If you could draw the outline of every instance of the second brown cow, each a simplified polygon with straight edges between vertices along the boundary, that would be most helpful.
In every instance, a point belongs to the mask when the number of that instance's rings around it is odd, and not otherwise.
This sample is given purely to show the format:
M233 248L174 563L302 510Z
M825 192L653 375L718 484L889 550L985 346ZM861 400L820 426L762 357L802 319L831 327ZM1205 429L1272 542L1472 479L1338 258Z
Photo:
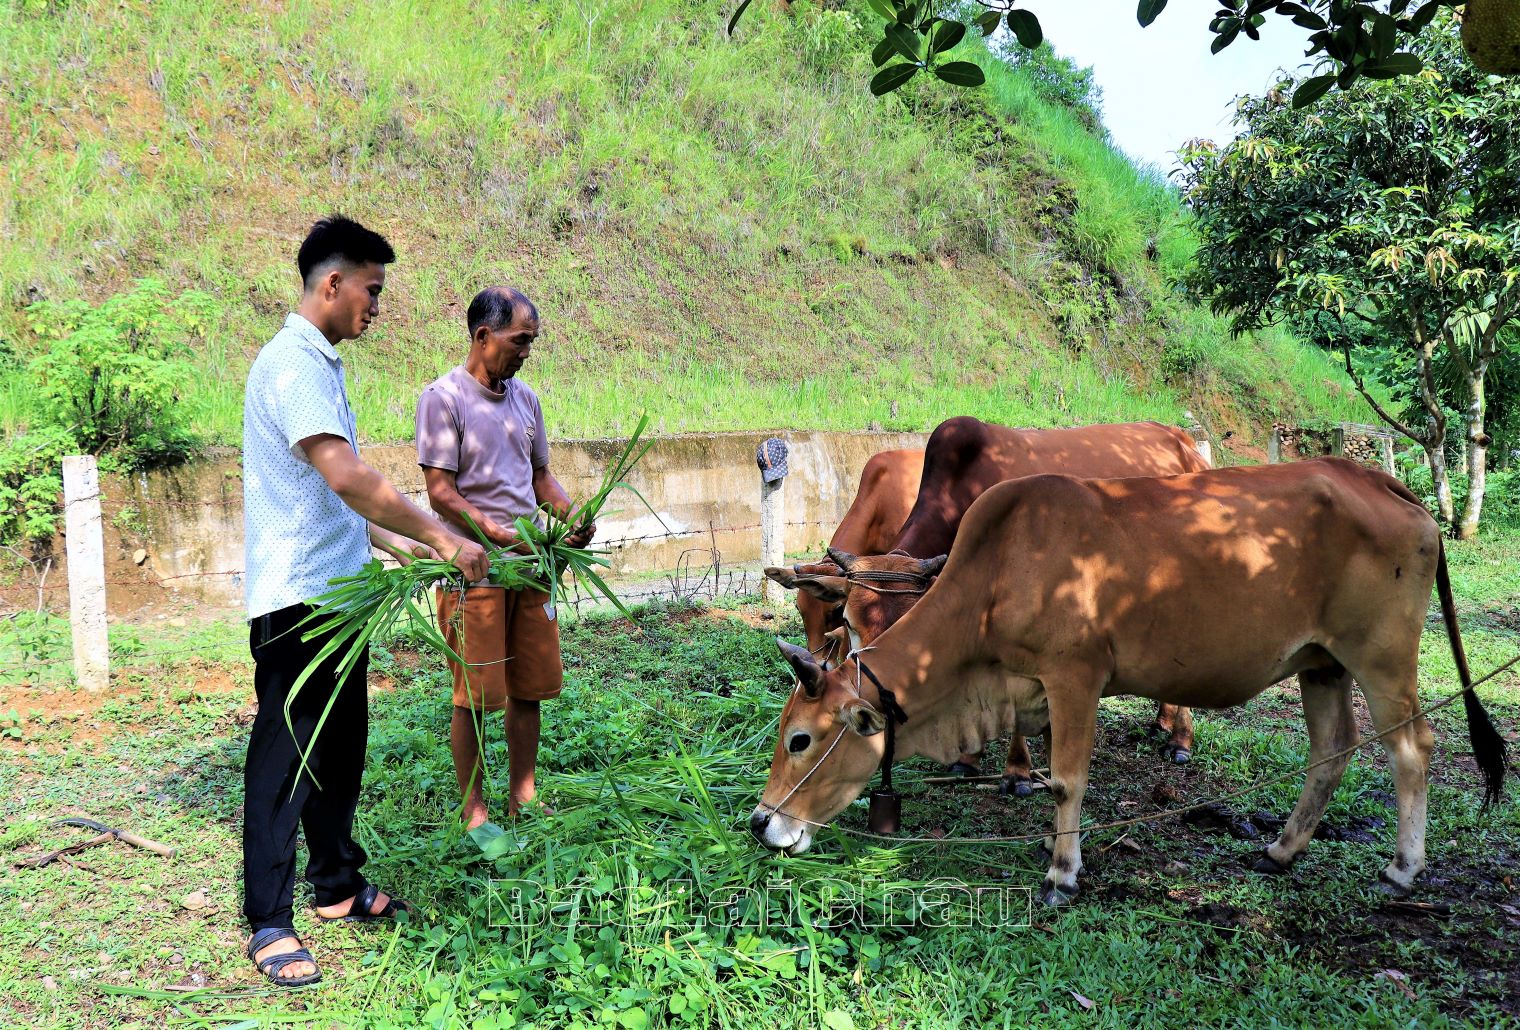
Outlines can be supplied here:
M1209 469L1187 432L1155 422L1096 425L1064 429L1016 429L961 415L941 423L932 433L922 460L922 473L913 505L888 547L854 550L837 535L829 550L830 561L765 570L767 577L799 592L798 607L802 613L810 651L829 654L825 635L843 623L853 647L867 646L908 611L929 586L938 570L937 559L949 552L967 508L990 487L1007 480L1051 472L1096 479L1172 475ZM1168 737L1162 753L1178 763L1189 761L1194 741L1189 710L1162 703L1155 724ZM1031 790L1032 761L1023 737L1012 736L1002 781L1002 792L1023 796ZM906 477L872 476L869 464L851 513L858 507L873 513L894 503ZM967 776L979 772L980 751L961 755L951 769ZM873 523L879 535L882 518Z

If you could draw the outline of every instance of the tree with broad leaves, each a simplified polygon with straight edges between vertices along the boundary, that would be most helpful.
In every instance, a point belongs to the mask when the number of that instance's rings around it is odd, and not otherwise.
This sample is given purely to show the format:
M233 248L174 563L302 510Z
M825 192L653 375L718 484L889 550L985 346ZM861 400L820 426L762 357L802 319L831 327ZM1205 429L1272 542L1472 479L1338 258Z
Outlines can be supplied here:
M1360 78L1383 79L1416 74L1422 67L1416 54L1399 48L1420 36L1441 9L1460 5L1461 0L1385 0L1375 3L1335 0L1221 0L1208 25L1215 37L1210 52L1217 54L1243 36L1257 41L1272 14L1308 32L1306 58L1317 58L1324 71L1305 80L1292 100L1295 108L1308 105L1336 86L1344 90ZM871 52L876 71L868 88L877 96L895 91L922 72L955 86L976 87L986 80L977 63L948 56L950 51L965 38L971 25L988 37L1004 26L1023 48L1037 48L1045 37L1038 17L1015 0L864 0L882 22L882 36ZM1149 26L1166 8L1169 0L1138 0L1136 16L1141 27ZM731 35L753 0L740 0L728 23Z
M1196 141L1183 149L1183 186L1201 242L1189 284L1218 311L1231 311L1239 331L1286 317L1327 311L1345 329L1325 334L1343 349L1348 374L1387 424L1424 447L1430 458L1443 518L1455 518L1444 453L1448 427L1438 379L1439 363L1450 362L1462 376L1468 488L1456 530L1459 537L1476 535L1481 514L1490 440L1486 427L1486 376L1505 347L1514 347L1516 334L1505 330L1520 321L1520 81L1482 75L1464 59L1452 18L1444 17L1414 45L1424 70L1398 83L1372 83L1310 113L1292 112L1288 98L1303 82L1284 82L1264 96L1239 100L1236 121L1243 134L1223 147ZM1355 335L1367 332L1404 352L1405 388L1424 418L1399 418L1367 390L1355 364Z

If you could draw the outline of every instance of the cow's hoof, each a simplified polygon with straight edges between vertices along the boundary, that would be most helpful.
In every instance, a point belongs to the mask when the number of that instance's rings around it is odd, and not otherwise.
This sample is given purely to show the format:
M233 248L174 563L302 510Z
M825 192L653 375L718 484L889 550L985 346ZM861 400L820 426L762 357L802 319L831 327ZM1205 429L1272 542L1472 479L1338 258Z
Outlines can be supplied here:
M1265 851L1252 866L1254 872L1266 875L1286 875L1290 870L1290 866L1282 864L1273 858Z
M1033 791L1033 785L1030 779L1026 777L1004 775L1001 779L999 793L1004 796L1011 795L1021 798L1029 796Z
M1380 872L1376 887L1383 893L1397 899L1406 899L1412 896L1414 892L1412 885L1403 885L1392 879L1385 872Z
M1040 893L1040 901L1051 908L1059 908L1069 904L1077 897L1079 892L1076 886L1068 888L1047 881L1042 886Z
M962 777L974 777L980 775L980 770L976 767L964 762L957 761L948 767L947 772L951 775Z
M1191 757L1191 751L1187 748L1172 744L1168 744L1162 748L1162 755L1165 760L1174 764L1181 765L1189 764Z

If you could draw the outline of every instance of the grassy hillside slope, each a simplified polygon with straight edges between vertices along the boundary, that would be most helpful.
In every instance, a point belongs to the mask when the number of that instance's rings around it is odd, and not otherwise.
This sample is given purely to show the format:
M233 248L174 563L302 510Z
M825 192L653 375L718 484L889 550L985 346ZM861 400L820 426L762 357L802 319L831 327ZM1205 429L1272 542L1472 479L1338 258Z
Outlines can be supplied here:
M722 32L730 4L692 0L579 0L571 4L292 0L247 6L215 0L0 0L0 229L0 364L23 362L31 346L23 308L36 297L101 299L146 274L215 295L221 314L195 360L205 373L184 399L208 441L238 442L242 374L296 297L293 251L313 217L338 208L386 232L399 252L376 328L345 350L361 424L371 439L407 438L419 387L463 357L462 309L481 285L510 280L538 300L547 331L524 378L539 388L556 435L618 433L645 407L664 431L769 427L924 428L955 412L1025 425L1178 416L1189 405L1258 442L1271 413L1299 419L1370 418L1327 359L1277 334L1232 341L1221 322L1175 298L1166 281L1186 261L1190 240L1173 197L1063 110L1039 99L1022 73L995 65L988 88L971 94L926 82L879 101L863 88L869 69L855 15L809 5L756 5L735 40ZM0 390L0 422L25 423L28 401L13 375Z

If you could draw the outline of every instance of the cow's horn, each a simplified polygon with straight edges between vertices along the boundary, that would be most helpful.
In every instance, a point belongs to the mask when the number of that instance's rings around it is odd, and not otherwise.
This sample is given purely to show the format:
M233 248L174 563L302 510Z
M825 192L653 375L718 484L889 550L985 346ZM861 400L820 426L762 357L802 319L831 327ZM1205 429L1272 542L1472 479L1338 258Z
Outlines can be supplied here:
M934 558L921 560L919 564L919 574L925 577L930 577L938 575L945 565L948 559L948 555L941 555Z
M848 573L852 571L854 565L858 560L858 556L829 546L826 550L827 556L845 572Z

